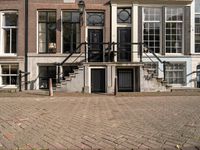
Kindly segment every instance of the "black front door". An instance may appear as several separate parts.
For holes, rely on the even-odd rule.
[[[101,29],[89,29],[88,32],[88,61],[91,62],[102,62],[103,60],[103,30]]]
[[[91,92],[94,93],[101,93],[99,92],[104,93],[105,91],[105,69],[91,69]]]
[[[118,31],[118,37],[117,35],[118,40],[118,44],[119,42],[117,49],[118,47],[117,52],[117,57],[119,62],[130,62],[131,60],[131,28],[123,28],[119,27],[117,33]]]

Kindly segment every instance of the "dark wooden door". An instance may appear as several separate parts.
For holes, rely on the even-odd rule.
[[[117,70],[118,82],[118,91],[121,92],[131,92],[135,91],[133,89],[133,69],[119,69]]]
[[[99,92],[104,93],[105,91],[105,69],[91,69],[91,92],[94,93],[101,93]]]
[[[91,62],[102,62],[103,60],[103,30],[101,29],[89,29],[88,32],[88,61]]]
[[[118,40],[117,55],[118,53],[117,57],[119,62],[130,62],[131,60],[131,28],[118,28],[118,37],[117,35]]]

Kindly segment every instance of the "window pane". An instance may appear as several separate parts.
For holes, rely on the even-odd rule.
[[[56,52],[56,24],[54,23],[52,23],[48,25],[48,46],[49,52]]]
[[[11,76],[11,85],[17,85],[18,82],[16,81],[18,80],[17,76]]]
[[[1,66],[2,70],[2,74],[9,74],[9,65],[3,65]]]
[[[10,53],[10,38],[11,34],[10,33],[10,29],[5,29],[3,30],[3,34],[4,44],[3,42],[4,46],[4,53]]]
[[[10,85],[10,76],[2,76],[2,81],[3,85]]]
[[[11,74],[18,74],[18,66],[12,65],[11,66]]]
[[[200,0],[195,0],[195,11],[196,13],[200,13]]]
[[[46,50],[46,24],[44,23],[39,23],[38,29],[39,33],[38,35],[39,37],[38,36],[39,48],[39,52],[44,53]]]
[[[56,22],[56,12],[48,12],[48,22]]]
[[[12,52],[12,53],[16,53],[17,47],[17,29],[12,29],[12,50],[11,48]]]
[[[183,19],[183,8],[172,8],[168,7],[167,9],[166,7],[166,20],[169,21],[182,21]]]
[[[5,13],[4,15],[3,13],[4,19],[4,26],[17,26],[18,22],[17,23],[18,19],[18,15],[15,13]]]
[[[39,22],[46,22],[47,20],[47,13],[45,12],[39,12],[39,20],[38,18]]]

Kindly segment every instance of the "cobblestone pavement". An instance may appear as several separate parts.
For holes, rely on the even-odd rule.
[[[82,97],[32,97],[26,98],[20,97],[0,98],[0,149],[73,149],[99,149],[103,150],[112,149],[178,149],[188,150],[192,149],[196,150],[200,149],[200,96],[194,96],[142,97],[124,97],[102,96]]]

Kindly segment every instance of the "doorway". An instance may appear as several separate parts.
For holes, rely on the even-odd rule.
[[[119,43],[117,47],[118,48],[117,51],[118,51],[117,54],[117,58],[119,62],[130,62],[131,60],[131,28],[129,27],[123,28],[119,27],[117,30],[117,40],[118,40],[117,42]]]
[[[140,90],[140,84],[139,67],[135,67],[133,68],[121,68],[117,69],[117,73],[118,85],[118,91],[121,92],[139,92]]]
[[[103,60],[103,29],[88,29],[88,61],[91,62],[102,62]]]
[[[91,69],[91,92],[94,93],[105,93],[105,69],[98,69],[94,68],[96,69]]]

